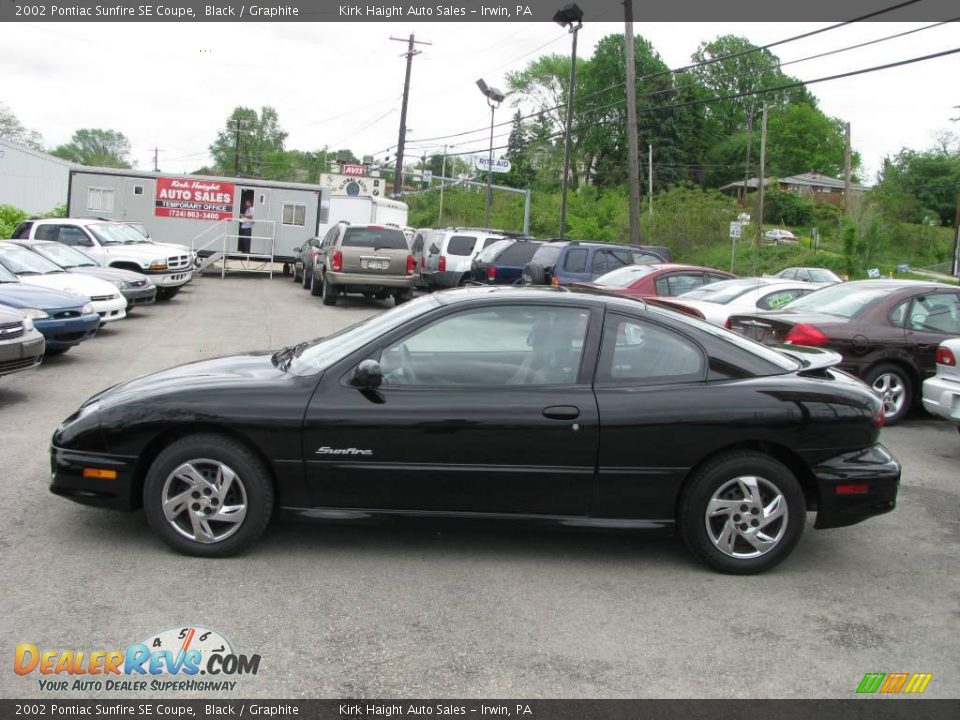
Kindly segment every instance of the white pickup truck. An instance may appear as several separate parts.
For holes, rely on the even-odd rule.
[[[131,270],[148,276],[153,284],[157,286],[157,300],[171,299],[193,276],[193,259],[190,251],[181,246],[158,243],[142,240],[133,230],[118,223],[94,219],[74,218],[51,218],[47,219],[32,219],[20,223],[14,231],[13,239],[51,240],[77,248],[103,266]]]

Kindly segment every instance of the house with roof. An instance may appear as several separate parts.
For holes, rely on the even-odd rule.
[[[844,189],[844,181],[821,173],[811,172],[779,178],[764,178],[764,189],[776,189],[792,192],[807,196],[816,204],[827,204],[840,205],[843,199]],[[760,185],[759,178],[754,177],[743,181],[736,181],[718,188],[723,192],[743,197],[745,187],[747,195],[756,191]],[[868,186],[851,183],[851,195],[860,194],[868,190]]]

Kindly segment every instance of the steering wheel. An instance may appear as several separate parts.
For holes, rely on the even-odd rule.
[[[406,382],[412,384],[416,384],[418,379],[413,368],[414,365],[411,354],[408,348],[404,342],[399,348],[400,356],[400,362]]]

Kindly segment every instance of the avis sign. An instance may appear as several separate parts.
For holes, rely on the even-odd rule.
[[[235,192],[235,185],[231,183],[181,178],[162,177],[157,179],[155,203],[155,216],[188,219],[217,221],[231,219],[233,215]]]
[[[505,158],[493,159],[493,164],[492,171],[496,173],[508,173],[511,169],[511,164],[509,160]],[[475,159],[475,166],[477,170],[486,172],[490,170],[490,161],[489,157],[485,157],[477,156]]]

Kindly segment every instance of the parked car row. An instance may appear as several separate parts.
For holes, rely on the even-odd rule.
[[[34,219],[22,222],[15,228],[12,240],[0,242],[0,367],[0,375],[30,368],[40,363],[45,353],[62,353],[94,336],[102,325],[123,320],[136,307],[171,298],[193,277],[190,253],[179,246],[153,243],[125,224],[98,220],[67,218],[63,219]]]

